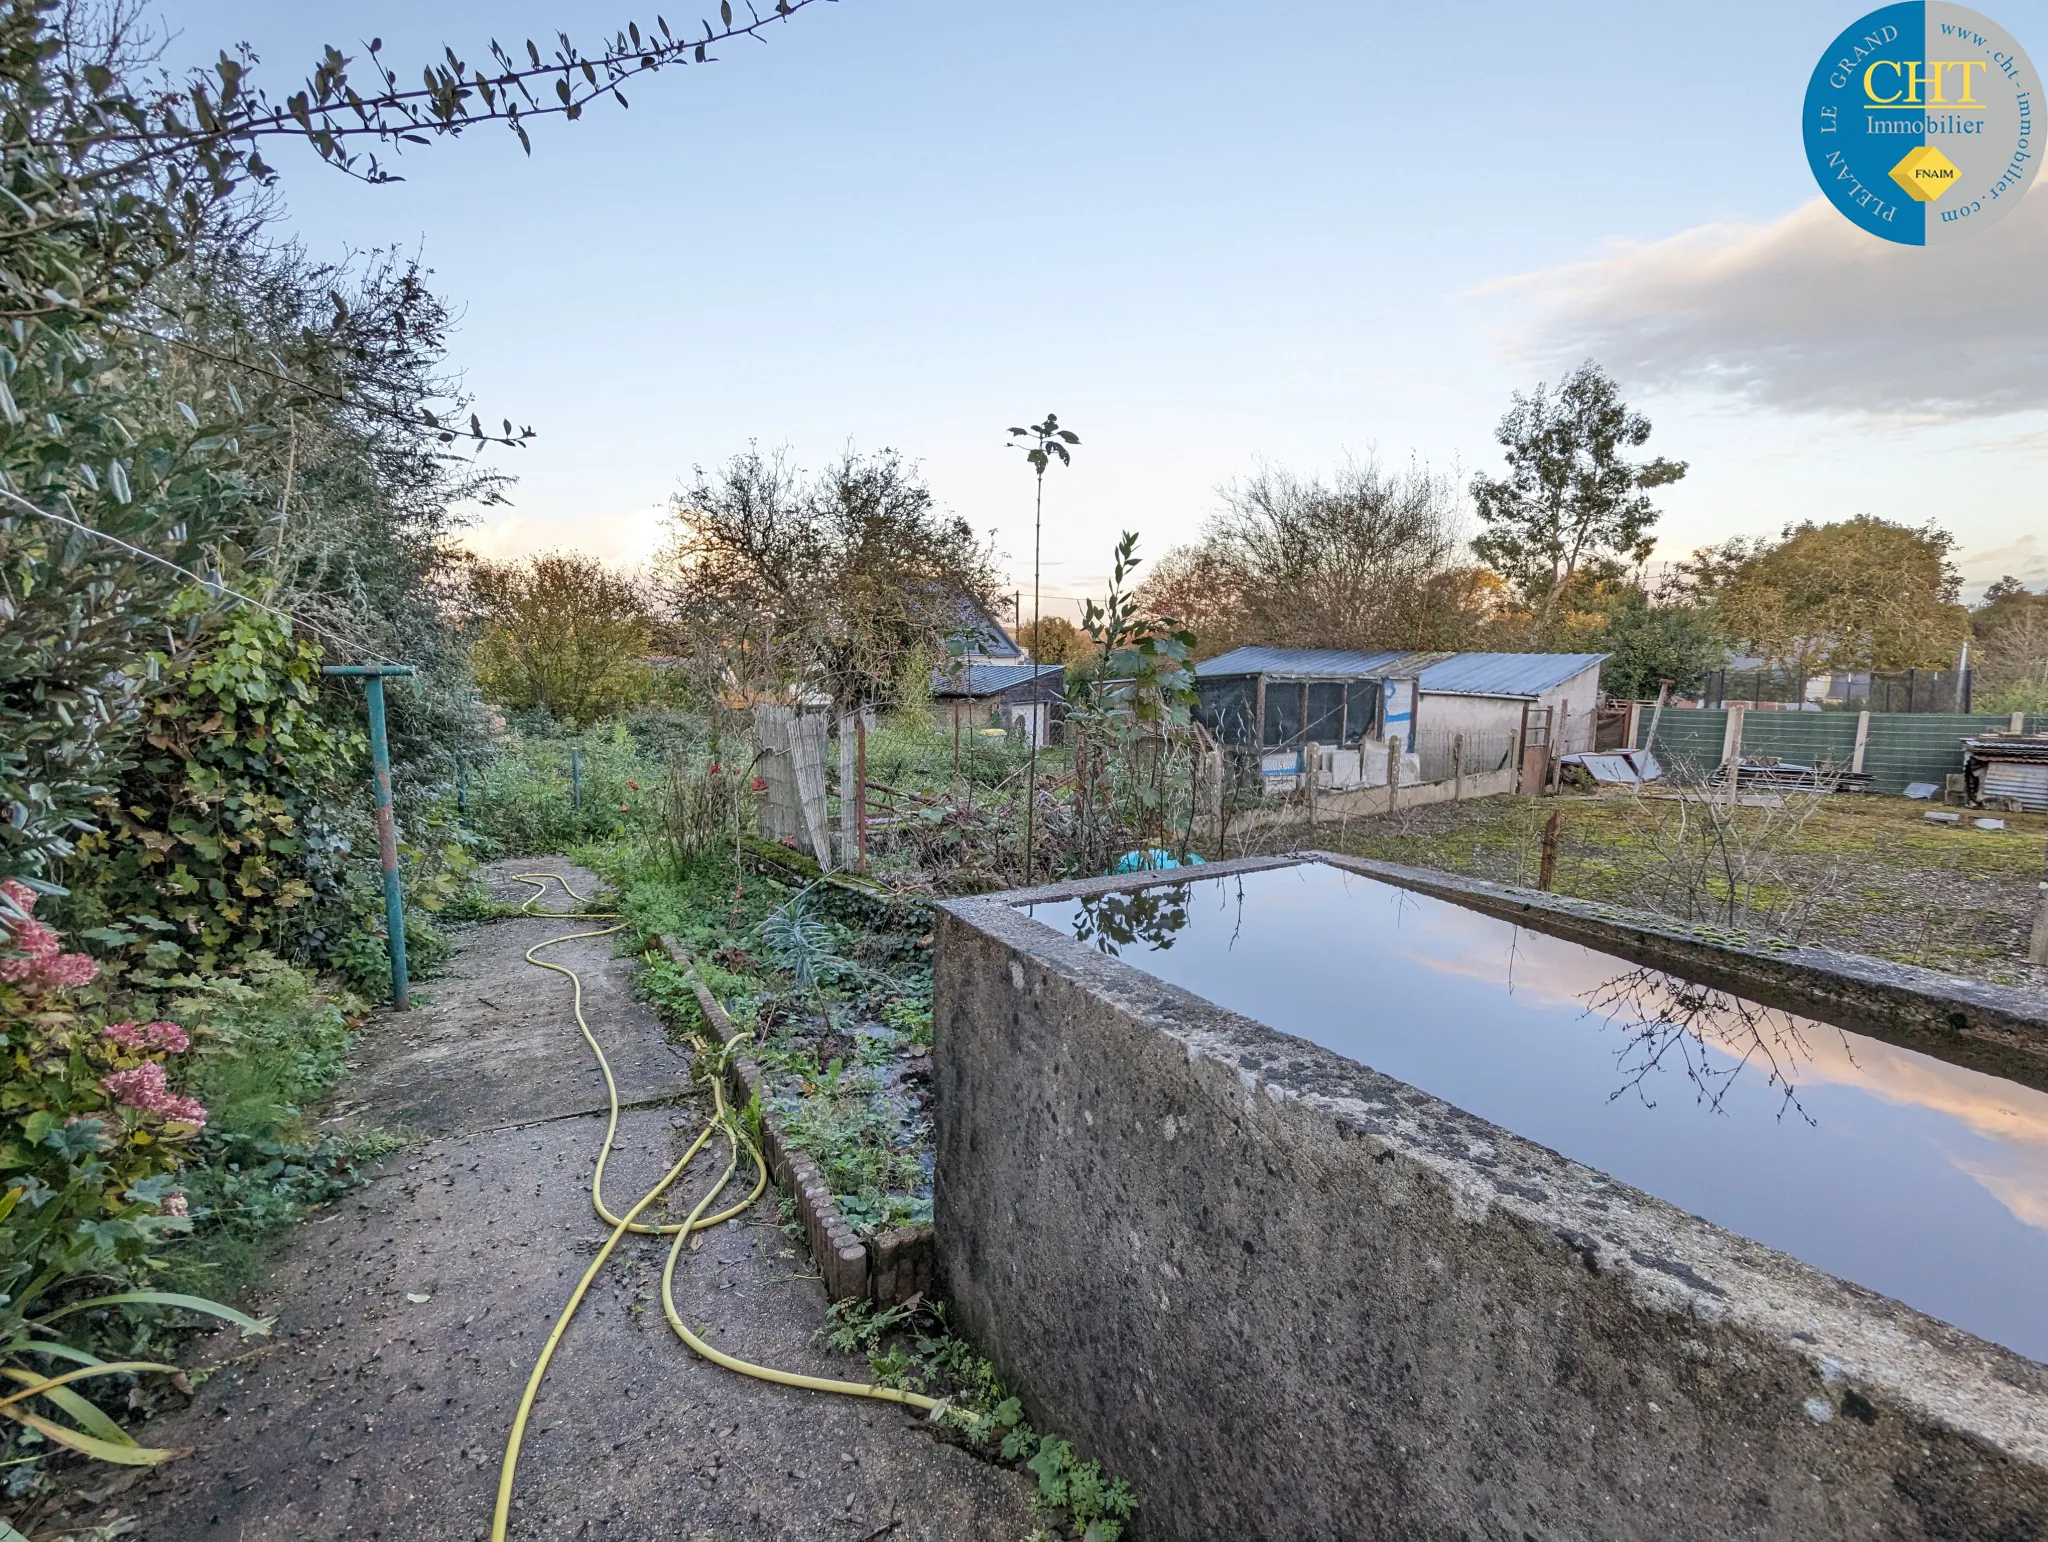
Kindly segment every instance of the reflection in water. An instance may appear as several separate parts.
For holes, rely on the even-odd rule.
[[[2048,1354],[2048,1135],[2048,1094],[1849,1031],[1840,1030],[1449,903],[1312,862],[1217,879],[1193,879],[1115,896],[1028,906],[1039,921],[1219,1005],[1333,1050],[1721,1225],[2045,1361]]]
[[[1660,970],[1639,966],[1608,979],[1584,995],[1589,1015],[1599,1015],[1629,1036],[1615,1058],[1624,1082],[1610,1094],[1610,1100],[1634,1092],[1649,1108],[1657,1105],[1650,1087],[1675,1056],[1699,1102],[1720,1113],[1737,1079],[1753,1066],[1761,1070],[1767,1086],[1780,1093],[1779,1117],[1789,1110],[1811,1124],[1816,1118],[1799,1100],[1795,1074],[1814,1059],[1808,1032],[1835,1034],[1853,1063],[1849,1034]]]
[[[1189,923],[1187,886],[1178,885],[1095,896],[1078,902],[1072,925],[1074,938],[1112,956],[1119,956],[1123,948],[1141,943],[1149,950],[1170,949],[1175,935]]]

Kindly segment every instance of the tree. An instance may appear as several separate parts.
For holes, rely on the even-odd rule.
[[[1640,588],[1630,586],[1617,598],[1596,647],[1610,655],[1601,669],[1601,688],[1615,700],[1642,700],[1657,697],[1661,682],[1668,679],[1679,695],[1693,695],[1700,689],[1707,671],[1721,664],[1727,653],[1711,610],[1688,603],[1661,603]]]
[[[1970,632],[1970,618],[1959,602],[1960,579],[1949,557],[1955,538],[1934,525],[1911,527],[1860,514],[1847,521],[1787,526],[1780,539],[1737,540],[1697,551],[1679,570],[1680,583],[1690,596],[1711,602],[1725,635],[1800,679],[1818,672],[1953,667]]]
[[[1063,617],[1047,615],[1032,625],[1020,629],[1017,641],[1041,664],[1069,664],[1086,657],[1089,652],[1089,642],[1079,626]]]
[[[452,49],[409,87],[371,41],[369,70],[330,47],[299,91],[275,102],[256,85],[246,47],[180,82],[162,79],[135,0],[90,4],[16,0],[0,12],[0,205],[0,323],[10,333],[0,369],[0,873],[33,883],[71,852],[159,680],[129,669],[162,640],[168,611],[189,584],[258,590],[307,578],[253,559],[291,518],[298,449],[320,425],[353,432],[355,465],[390,475],[394,445],[361,433],[371,419],[399,430],[401,457],[423,444],[521,444],[531,431],[490,430],[459,400],[400,370],[373,384],[379,365],[440,357],[396,329],[379,340],[348,316],[348,284],[319,290],[332,313],[312,330],[318,365],[267,324],[275,316],[229,314],[247,291],[208,289],[208,268],[230,252],[265,270],[265,202],[249,193],[275,182],[262,142],[301,138],[333,166],[371,182],[392,178],[376,152],[502,121],[525,143],[534,118],[574,118],[642,73],[711,60],[716,44],[757,35],[812,0],[779,0],[771,16],[730,17],[695,41],[628,27],[588,54],[563,37],[547,54],[528,41],[523,61],[493,42],[489,72],[463,64]],[[398,651],[390,634],[367,641],[346,580],[325,593],[351,621],[313,622],[323,639],[378,658]],[[450,712],[425,721],[404,707],[394,714],[401,751],[445,741]],[[436,627],[431,602],[388,607],[378,619],[418,636]],[[386,573],[432,570],[419,543]],[[444,639],[431,663],[445,674],[462,667]],[[0,898],[0,920],[22,919]]]
[[[1460,557],[1465,539],[1453,483],[1422,466],[1391,473],[1371,459],[1346,462],[1329,482],[1267,465],[1221,491],[1225,507],[1209,521],[1197,546],[1174,549],[1138,591],[1146,607],[1178,617],[1199,635],[1207,655],[1244,643],[1327,648],[1455,648],[1466,644],[1488,608],[1484,579]]]
[[[1969,619],[1976,644],[1973,659],[1975,701],[1980,710],[2048,713],[2048,590],[2033,594],[2018,580],[2007,575],[1990,586]]]
[[[1565,377],[1553,394],[1542,382],[1527,397],[1518,391],[1495,432],[1508,460],[1506,477],[1476,476],[1471,489],[1485,531],[1471,544],[1479,558],[1506,576],[1535,615],[1539,639],[1549,634],[1565,586],[1586,566],[1610,574],[1648,559],[1659,514],[1647,493],[1684,477],[1686,464],[1659,458],[1639,463],[1624,452],[1641,447],[1652,433],[1650,421],[1621,402],[1616,383],[1589,359]]]
[[[477,635],[475,658],[479,682],[492,699],[517,710],[542,710],[582,726],[644,693],[651,633],[648,602],[637,584],[586,555],[546,554],[512,565],[474,559],[467,579]]]
[[[749,449],[712,474],[699,467],[692,489],[672,502],[672,543],[656,564],[683,647],[698,659],[709,687],[749,694],[803,687],[825,690],[842,711],[891,702],[891,685],[913,651],[942,657],[947,640],[971,625],[969,601],[989,611],[997,602],[993,555],[963,520],[939,510],[916,464],[888,448],[866,457],[853,451],[808,480],[782,456]]]
[[[1055,457],[1064,466],[1072,464],[1069,446],[1079,446],[1078,434],[1059,426],[1056,415],[1050,412],[1042,423],[1008,429],[1012,440],[1023,440],[1013,446],[1024,450],[1027,462],[1034,471],[1034,534],[1032,580],[1032,630],[1037,631],[1041,618],[1040,595],[1041,570],[1043,479],[1048,466]],[[1026,791],[1023,874],[1027,886],[1032,876],[1033,837],[1036,805],[1036,774],[1039,743],[1044,725],[1040,713],[1041,679],[1034,671],[1030,684],[1033,720],[1030,736]]]

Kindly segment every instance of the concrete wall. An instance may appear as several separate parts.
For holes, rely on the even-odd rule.
[[[938,1268],[958,1322],[996,1361],[1041,1427],[1058,1429],[1142,1490],[1141,1535],[1154,1539],[1541,1539],[2037,1539],[2048,1524],[2048,1369],[1730,1234],[1330,1052],[1225,1012],[1030,921],[996,895],[947,904],[937,927],[936,1059]],[[1893,1021],[2024,1040],[2048,1055],[2048,1006],[1981,986],[1944,1000],[1935,975],[1799,952],[1767,961],[1781,999],[1889,1003]],[[1756,963],[1738,950],[1480,884],[1489,905],[1582,938],[1605,924],[1615,951],[1669,960],[1690,950],[1729,977]],[[1389,880],[1454,890],[1464,881],[1346,862]],[[1140,885],[1103,880],[1032,892],[1045,898]],[[1209,877],[1267,863],[1214,864]]]
[[[1455,800],[1460,784],[1451,780],[1397,786],[1390,797],[1383,770],[1377,785],[1340,789],[1319,789],[1313,813],[1314,822],[1384,814],[1399,809]],[[1311,809],[1299,790],[1299,777],[1287,778],[1286,799],[1273,795],[1273,783],[1283,779],[1268,777],[1268,800],[1255,807],[1232,812],[1227,821],[1228,834],[1311,822]],[[1516,770],[1469,774],[1462,781],[1462,801],[1508,794],[1516,790]],[[1206,822],[1205,831],[1213,833],[1213,821]],[[1407,764],[1415,764],[1415,757],[1407,757]]]

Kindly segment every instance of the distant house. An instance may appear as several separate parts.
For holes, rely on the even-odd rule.
[[[934,716],[945,729],[998,727],[1034,738],[1042,746],[1051,741],[1066,707],[1064,666],[1053,664],[1038,665],[1026,659],[1015,662],[964,659],[933,670]]]
[[[1470,754],[1506,755],[1521,739],[1532,713],[1550,709],[1545,723],[1561,752],[1591,748],[1601,654],[1521,654],[1279,649],[1252,645],[1197,665],[1198,716],[1224,744],[1259,750],[1262,770],[1270,777],[1298,774],[1303,745],[1356,753],[1324,756],[1325,785],[1383,785],[1390,740],[1404,759],[1403,780],[1423,775],[1423,757],[1441,758],[1461,734]]]
[[[942,728],[953,730],[993,727],[1026,735],[1043,747],[1054,735],[1065,708],[1065,671],[1061,665],[1035,663],[997,619],[963,595],[960,602],[963,627],[956,638],[966,649],[932,670],[932,691],[936,718]]]

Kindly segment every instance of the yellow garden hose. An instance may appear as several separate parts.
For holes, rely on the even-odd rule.
[[[680,1317],[673,1296],[674,1270],[688,1235],[744,1213],[766,1189],[767,1170],[760,1150],[738,1125],[723,1095],[723,1067],[742,1035],[725,1045],[709,1068],[714,1112],[675,1165],[622,1216],[614,1216],[602,1200],[602,1172],[615,1144],[619,1110],[616,1079],[583,1011],[581,978],[574,969],[535,957],[540,950],[566,941],[609,935],[623,929],[621,925],[549,938],[526,950],[527,962],[567,976],[572,983],[574,1016],[604,1076],[608,1098],[608,1123],[592,1179],[592,1201],[597,1214],[612,1230],[576,1285],[542,1347],[516,1407],[501,1469],[491,1532],[492,1542],[505,1542],[523,1436],[547,1368],[590,1286],[627,1233],[674,1236],[662,1277],[663,1308],[672,1329],[699,1356],[735,1373],[786,1386],[899,1403],[925,1410],[937,1409],[940,1400],[895,1388],[802,1375],[744,1361],[716,1349],[694,1334]],[[662,1196],[717,1133],[725,1135],[730,1153],[724,1171],[679,1225],[641,1223],[635,1218]],[[579,911],[562,913],[533,911],[552,880],[578,905],[588,904],[558,873],[511,874],[536,890],[520,908],[526,913],[576,919],[615,919],[614,913]],[[756,1165],[756,1181],[746,1198],[709,1216],[704,1213],[734,1178],[742,1146]]]
[[[565,942],[611,935],[623,930],[624,922],[614,926],[550,938],[527,949],[525,956],[528,963],[564,975],[571,981],[573,1012],[580,1030],[597,1061],[607,1086],[608,1108],[607,1128],[593,1172],[591,1195],[596,1213],[606,1224],[643,1235],[668,1235],[685,1229],[672,1225],[649,1225],[618,1216],[607,1205],[601,1192],[605,1169],[614,1148],[620,1108],[615,1076],[584,1015],[581,977],[575,970],[535,957],[540,950]],[[552,880],[576,903],[587,906],[588,900],[576,894],[565,879],[554,873],[512,874],[519,881],[534,885],[535,893],[520,907],[525,913],[572,919],[616,919],[615,913],[582,911],[566,912],[535,912],[531,908],[547,891],[547,880]],[[740,1213],[753,1201],[748,1202],[705,1219],[706,1227]]]

